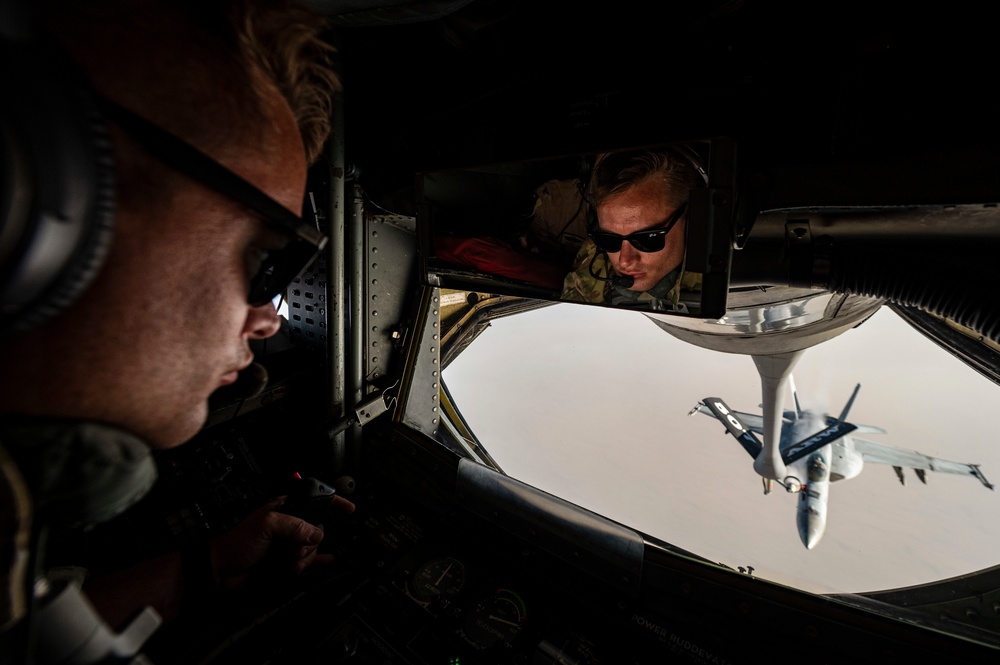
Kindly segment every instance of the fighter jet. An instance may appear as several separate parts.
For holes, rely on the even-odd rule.
[[[885,430],[874,426],[851,423],[846,419],[862,384],[857,385],[838,417],[801,408],[790,374],[785,373],[791,386],[794,410],[783,410],[780,415],[780,427],[770,427],[766,416],[734,411],[719,397],[706,397],[695,405],[688,415],[699,412],[716,417],[753,458],[755,471],[763,478],[765,495],[769,493],[775,480],[790,493],[798,494],[797,523],[800,538],[807,549],[813,549],[820,541],[825,530],[830,483],[855,477],[862,471],[865,462],[891,465],[901,483],[905,484],[903,468],[913,469],[920,481],[926,484],[926,471],[932,471],[972,476],[990,490],[994,489],[976,464],[953,462],[859,438],[857,434],[884,434]],[[781,406],[777,391],[785,384],[783,375],[772,383],[773,395],[770,401],[765,384],[765,415],[769,406]],[[778,359],[778,366],[789,371],[796,358]],[[766,373],[768,361],[761,357],[754,357],[763,377]]]

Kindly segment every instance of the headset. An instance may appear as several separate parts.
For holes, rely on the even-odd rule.
[[[3,102],[0,106],[0,338],[27,332],[64,310],[87,288],[103,263],[113,235],[116,194],[110,135],[88,81],[54,40],[43,40],[33,28],[27,2],[13,2],[0,7],[0,86]]]

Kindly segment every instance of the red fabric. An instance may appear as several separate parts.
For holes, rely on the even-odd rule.
[[[535,285],[561,291],[564,277],[563,271],[557,267],[532,255],[500,239],[489,237],[476,237],[466,238],[450,236],[440,236],[435,239],[435,256],[442,260],[496,275],[520,280]]]

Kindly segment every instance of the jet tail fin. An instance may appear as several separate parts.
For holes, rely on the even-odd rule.
[[[762,445],[753,432],[742,423],[737,416],[720,398],[708,397],[702,400],[700,404],[708,408],[717,419],[725,425],[728,432],[733,435],[745,450],[755,459],[761,453]],[[699,408],[696,406],[692,413]]]
[[[794,404],[795,408],[795,418],[797,419],[801,417],[802,411],[798,396],[797,390],[795,386],[793,377],[789,374],[789,383],[791,390]]]
[[[861,386],[860,382],[858,383],[852,393],[851,396],[846,404],[839,417],[838,416],[838,421],[843,421],[846,419],[849,412],[852,407]]]

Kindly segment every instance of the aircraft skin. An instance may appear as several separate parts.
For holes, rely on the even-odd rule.
[[[920,480],[926,484],[926,470],[976,477],[986,488],[994,489],[976,465],[945,460],[855,437],[856,433],[886,433],[881,428],[847,422],[846,417],[860,388],[858,383],[839,417],[800,408],[797,395],[792,387],[796,409],[782,412],[780,435],[769,439],[764,416],[731,410],[719,397],[706,397],[693,408],[689,415],[697,412],[716,417],[754,459],[754,468],[764,479],[765,494],[770,493],[771,481],[777,481],[790,493],[799,494],[796,521],[800,538],[807,549],[812,549],[821,541],[826,525],[830,483],[859,476],[866,462],[892,465],[901,483],[905,484],[902,469],[913,469]],[[759,441],[755,434],[766,436],[764,442]]]

